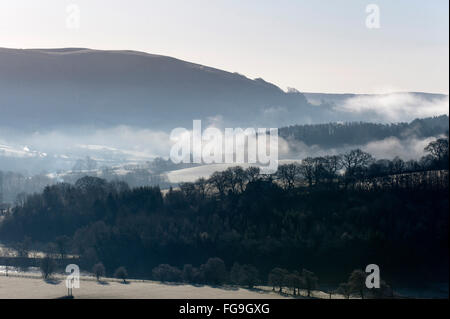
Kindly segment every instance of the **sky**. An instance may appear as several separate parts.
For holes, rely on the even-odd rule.
[[[0,0],[0,47],[15,48],[44,48],[83,47],[95,49],[125,49],[165,55],[233,72],[238,72],[250,78],[262,78],[285,89],[292,87],[304,92],[365,93],[380,93],[402,91],[417,91],[449,94],[449,0],[418,1],[414,0],[341,0],[272,0],[157,0]],[[367,28],[366,19],[374,17],[374,11],[365,12],[369,4],[377,4],[379,11],[379,28]]]

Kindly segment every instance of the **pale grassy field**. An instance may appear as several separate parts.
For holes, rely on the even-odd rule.
[[[98,283],[91,278],[86,277],[81,280],[79,289],[73,289],[73,294],[75,298],[89,299],[93,298],[100,299],[110,298],[113,299],[122,299],[126,298],[137,299],[225,299],[264,299],[287,298],[269,290],[252,290],[230,287],[220,288],[216,288],[208,286],[196,286],[181,284],[162,284],[157,282],[132,280],[125,284],[112,279],[108,279],[102,283]],[[30,299],[46,299],[57,298],[67,295],[67,290],[63,277],[56,277],[54,282],[48,283],[37,276],[20,277],[0,275],[0,299],[17,299],[21,298]]]
[[[202,177],[205,178],[209,178],[214,172],[219,171],[223,171],[230,167],[240,166],[245,169],[251,166],[257,166],[256,164],[240,163],[238,164],[234,163],[229,164],[215,164],[203,165],[195,167],[187,168],[171,171],[167,173],[168,180],[172,183],[189,182],[193,182]],[[289,164],[294,162],[298,162],[300,160],[279,160],[279,165],[285,164]]]

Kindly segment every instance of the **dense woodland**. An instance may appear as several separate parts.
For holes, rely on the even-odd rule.
[[[130,188],[125,182],[111,182],[95,177],[83,177],[74,184],[62,183],[46,187],[42,193],[29,196],[9,213],[0,224],[0,239],[23,250],[36,243],[46,244],[48,251],[77,254],[81,266],[88,270],[101,263],[109,276],[119,267],[124,265],[130,277],[151,278],[169,281],[181,278],[191,282],[220,284],[225,281],[247,282],[249,286],[259,281],[282,287],[288,275],[292,282],[299,278],[306,282],[338,283],[346,279],[353,270],[374,263],[380,266],[383,278],[390,282],[448,280],[448,205],[448,138],[440,138],[425,147],[428,155],[417,161],[389,160],[376,160],[369,154],[357,149],[338,156],[307,158],[301,162],[280,166],[277,175],[261,175],[258,168],[244,169],[237,167],[214,173],[209,179],[200,179],[194,183],[184,183],[164,194],[158,187]]]

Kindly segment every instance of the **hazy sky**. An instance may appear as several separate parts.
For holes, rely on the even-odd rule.
[[[449,8],[448,0],[417,1],[413,0],[340,0],[279,0],[275,1],[257,0],[165,0],[161,1],[143,0],[0,0],[0,47],[25,48],[85,47],[99,49],[126,49],[166,55],[234,72],[238,72],[252,78],[261,77],[282,87],[294,87],[303,92],[347,92],[364,93],[394,91],[420,91],[448,93],[449,81]],[[366,6],[373,3],[380,7],[380,29],[370,29],[366,27]],[[79,9],[79,28],[73,18],[76,12],[70,4],[76,4]]]

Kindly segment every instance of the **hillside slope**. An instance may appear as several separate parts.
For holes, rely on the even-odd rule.
[[[30,50],[0,49],[0,110],[3,115],[0,119],[0,125],[39,128],[48,126],[83,125],[109,126],[114,125],[133,125],[164,129],[171,129],[178,126],[191,127],[193,119],[221,118],[224,122],[242,125],[259,124],[282,124],[302,122],[301,113],[312,117],[316,109],[299,93],[291,94],[286,93],[276,86],[261,79],[251,80],[241,75],[183,61],[169,57],[132,51],[106,51],[72,48],[74,49],[34,49]],[[290,114],[295,116],[284,116]]]

